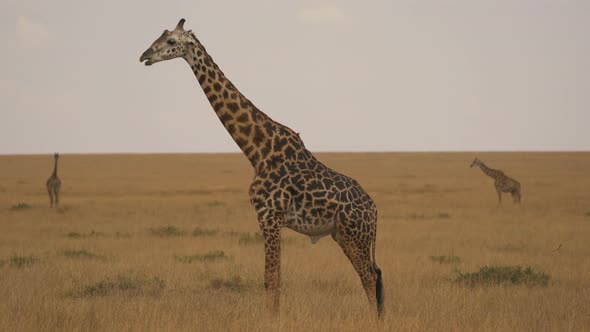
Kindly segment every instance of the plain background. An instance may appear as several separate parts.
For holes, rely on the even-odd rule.
[[[172,29],[182,16],[232,82],[256,105],[274,119],[298,131],[311,151],[589,150],[590,40],[590,1],[525,0],[351,1],[157,1],[53,1],[3,0],[1,5],[0,36],[2,47],[0,66],[0,154],[42,153],[155,152],[218,152],[239,151],[216,117],[186,63],[179,59],[145,67],[137,61],[142,52],[166,29]]]

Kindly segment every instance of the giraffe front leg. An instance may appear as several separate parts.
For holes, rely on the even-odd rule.
[[[498,206],[500,206],[502,202],[501,199],[501,191],[498,189],[496,189],[498,197]]]
[[[281,237],[281,230],[282,218],[274,216],[269,216],[267,217],[260,218],[259,224],[263,235],[265,252],[265,280],[264,284],[266,289],[267,307],[273,314],[278,314],[280,310],[280,283]]]
[[[48,193],[49,196],[50,208],[54,207],[53,206],[53,194],[51,190],[49,188]]]

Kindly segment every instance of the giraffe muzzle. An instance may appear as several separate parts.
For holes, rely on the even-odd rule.
[[[144,65],[149,66],[153,64],[154,62],[151,57],[153,54],[154,53],[151,48],[147,50],[141,55],[141,56],[139,60],[141,62],[146,61]]]

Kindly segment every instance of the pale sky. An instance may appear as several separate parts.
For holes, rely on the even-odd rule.
[[[143,51],[166,29],[173,29],[180,18],[186,18],[185,28],[192,30],[228,77],[261,111],[299,132],[310,151],[332,151],[590,150],[590,0],[494,0],[274,1],[270,0],[158,1],[1,0],[0,36],[2,53],[0,63],[0,154],[146,152],[233,152],[239,150],[217,118],[187,64],[181,58],[146,67],[137,60]]]

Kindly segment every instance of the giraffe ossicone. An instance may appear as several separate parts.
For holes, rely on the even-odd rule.
[[[312,243],[317,242],[321,237],[329,235],[338,243],[358,274],[372,308],[381,316],[383,311],[383,283],[380,270],[375,261],[377,207],[371,198],[356,181],[325,166],[306,148],[298,133],[286,126],[275,121],[261,111],[236,88],[220,69],[193,33],[184,29],[185,20],[181,19],[173,31],[165,30],[140,57],[140,61],[149,66],[161,61],[182,58],[187,62],[220,121],[254,168],[255,176],[249,190],[250,201],[257,213],[259,226],[264,239],[265,253],[265,282],[268,303],[275,311],[279,311],[281,229],[286,227],[310,237]]]

